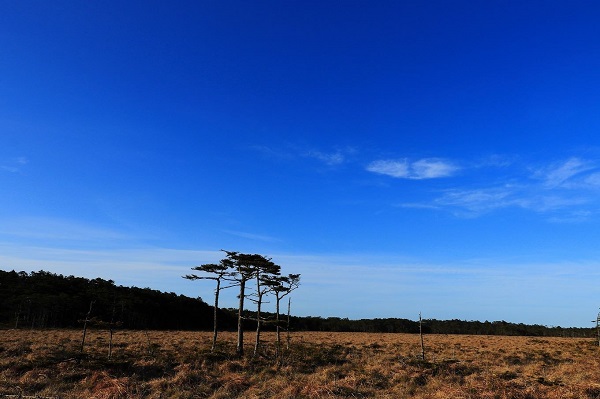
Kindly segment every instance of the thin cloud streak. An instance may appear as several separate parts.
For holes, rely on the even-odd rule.
[[[555,188],[559,187],[570,188],[567,183],[571,183],[575,177],[580,176],[585,172],[598,168],[593,162],[590,162],[574,157],[560,163],[552,165],[548,167],[540,169],[534,172],[534,177],[540,178],[543,182],[544,186],[550,188]]]
[[[497,209],[517,205],[519,201],[514,197],[514,189],[503,187],[499,188],[465,190],[455,189],[445,192],[443,196],[434,200],[434,203],[437,208],[459,208],[464,210],[473,215],[477,215]]]
[[[459,210],[458,214],[470,216],[479,216],[485,213],[504,208],[514,207],[532,211],[539,213],[544,213],[563,210],[588,204],[592,200],[584,197],[566,197],[549,193],[532,192],[531,187],[501,187],[484,189],[462,190],[457,189],[448,191],[442,196],[434,200],[434,205],[436,209],[454,209]]]
[[[81,242],[82,241],[100,240],[105,241],[126,240],[130,238],[127,234],[111,229],[92,226],[69,220],[56,218],[40,217],[23,217],[10,220],[4,220],[0,229],[0,236],[7,236],[19,238],[37,239],[59,241],[64,240]]]
[[[310,158],[318,161],[328,166],[338,166],[343,164],[349,162],[348,157],[356,153],[355,149],[351,147],[341,148],[330,152],[317,149],[308,149],[292,145],[287,146],[283,148],[275,148],[264,145],[256,145],[249,147],[254,150],[271,159],[286,160],[293,160]]]
[[[330,152],[323,151],[315,149],[312,149],[303,153],[302,156],[315,159],[323,163],[328,166],[338,166],[347,163],[351,161],[353,155],[357,153],[356,149],[352,147],[344,147],[342,148],[338,148],[334,151]]]
[[[0,166],[0,170],[3,170],[12,173],[16,173],[20,172],[23,166],[29,163],[28,159],[24,157],[15,157],[17,158],[12,158],[4,161]]]
[[[366,170],[374,173],[381,174],[396,178],[405,179],[418,180],[440,178],[452,176],[459,168],[453,163],[437,158],[426,158],[411,162],[407,159],[395,160],[376,160],[367,165]]]
[[[250,148],[268,158],[280,160],[289,160],[294,158],[294,156],[291,152],[273,148],[265,145],[254,145],[250,147]]]
[[[324,163],[329,166],[339,165],[345,162],[345,157],[343,153],[339,151],[332,153],[326,153],[318,151],[311,151],[307,153],[307,156],[318,160]]]
[[[280,242],[281,240],[277,238],[269,236],[245,232],[229,230],[221,230],[225,233],[239,237],[248,239],[253,240],[267,242]]]

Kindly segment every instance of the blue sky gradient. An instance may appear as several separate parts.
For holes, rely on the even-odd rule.
[[[0,1],[0,269],[44,270],[65,274],[114,279],[118,284],[143,286],[210,299],[212,286],[180,279],[193,266],[221,259],[221,249],[265,254],[281,264],[285,273],[302,273],[302,287],[293,294],[296,314],[359,318],[392,317],[482,320],[496,320],[569,326],[590,326],[600,304],[600,82],[600,5],[592,1],[450,1],[314,1],[88,2]],[[235,293],[224,297],[224,306],[235,306]]]

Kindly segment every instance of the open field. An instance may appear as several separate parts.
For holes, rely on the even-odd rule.
[[[84,357],[77,361],[81,339],[81,330],[1,330],[0,335],[0,395],[37,395],[47,397],[76,398],[357,398],[365,397],[388,398],[600,398],[600,351],[592,339],[425,335],[426,361],[421,361],[419,335],[299,332],[292,335],[292,345],[279,362],[274,360],[273,332],[264,333],[263,349],[255,359],[251,358],[253,333],[247,333],[247,356],[241,359],[233,357],[235,337],[233,333],[221,333],[218,351],[209,353],[211,332],[118,331],[115,335],[112,361],[107,361],[109,333],[105,330],[89,331]]]

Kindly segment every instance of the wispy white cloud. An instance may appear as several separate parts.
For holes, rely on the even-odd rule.
[[[434,200],[434,204],[439,208],[457,208],[468,213],[473,216],[487,212],[496,209],[518,204],[518,200],[515,197],[515,189],[508,187],[500,187],[496,188],[468,189],[455,189],[446,191],[442,196]]]
[[[588,175],[583,179],[584,184],[589,187],[592,188],[600,188],[600,172],[596,172]]]
[[[570,209],[590,203],[590,199],[582,196],[564,196],[544,191],[539,191],[534,187],[523,185],[525,186],[510,186],[476,189],[455,189],[446,191],[442,196],[433,201],[437,209],[452,209],[455,214],[465,216],[478,216],[499,209],[513,207],[543,213]],[[581,210],[576,210],[578,214],[582,215]],[[590,211],[584,214],[591,215]]]
[[[324,151],[316,149],[312,149],[304,152],[302,156],[315,159],[329,166],[335,166],[350,162],[353,160],[353,156],[357,154],[357,150],[352,147],[349,146],[345,147],[339,147],[332,151]]]
[[[474,163],[474,167],[480,168],[485,167],[505,168],[509,167],[514,164],[516,160],[516,156],[511,156],[496,154],[492,154],[481,159]]]
[[[281,241],[280,239],[266,235],[262,235],[258,234],[245,232],[229,230],[221,230],[225,233],[239,237],[245,238],[251,240],[261,241],[266,242],[277,242]]]
[[[101,240],[105,243],[114,240],[125,240],[130,238],[127,234],[113,229],[100,227],[82,223],[75,221],[56,218],[42,217],[22,217],[2,221],[2,227],[0,227],[0,236],[7,236],[19,238],[48,240],[89,241],[94,241]]]
[[[349,157],[356,153],[356,149],[351,147],[339,148],[332,151],[326,151],[318,149],[309,149],[293,145],[284,146],[283,148],[276,148],[264,145],[257,145],[250,147],[254,150],[269,158],[283,160],[305,159],[307,158],[314,159],[328,166],[337,166],[349,162]]]
[[[454,164],[444,160],[432,158],[430,159],[422,159],[417,161],[412,164],[412,178],[419,179],[426,179],[452,176],[459,168]]]
[[[407,159],[393,160],[376,160],[367,165],[366,170],[371,172],[390,176],[396,178],[419,180],[447,177],[453,175],[460,168],[453,163],[439,158],[425,158],[412,162]]]
[[[291,151],[283,149],[274,148],[270,146],[264,145],[254,145],[250,147],[250,148],[268,158],[282,160],[287,160],[295,158]]]
[[[332,166],[339,165],[345,162],[346,158],[342,151],[336,151],[331,153],[327,153],[313,150],[306,153],[306,157],[310,157],[321,161],[327,165]]]
[[[552,216],[548,220],[549,222],[556,223],[579,223],[587,221],[593,216],[593,212],[586,210],[574,210],[576,211],[569,212],[564,214]]]
[[[408,161],[406,160],[381,160],[375,161],[371,163],[366,167],[367,171],[375,173],[382,174],[397,178],[408,178],[410,174],[409,169]]]
[[[24,157],[17,157],[15,158],[11,158],[6,160],[0,164],[0,170],[3,170],[11,173],[15,173],[19,172],[24,165],[28,164],[28,159]]]
[[[497,184],[484,187],[457,187],[443,191],[441,195],[429,201],[424,202],[422,208],[447,209],[460,216],[474,217],[503,208],[518,208],[544,214],[552,221],[581,221],[600,212],[600,207],[594,206],[599,201],[600,175],[597,162],[574,157],[537,168],[524,168],[511,175],[495,177]],[[405,207],[415,207],[414,203],[399,205]],[[479,165],[477,171],[484,166]]]
[[[559,210],[570,209],[580,206],[584,206],[592,202],[591,198],[577,194],[570,196],[566,196],[555,194],[547,194],[545,195],[540,195],[527,202],[523,201],[524,207],[539,212],[550,212]],[[589,215],[592,212],[575,210],[574,212],[580,214],[585,213]]]
[[[393,206],[401,208],[423,209],[427,209],[436,210],[440,209],[440,206],[434,204],[422,203],[400,203]]]
[[[534,173],[534,177],[542,180],[544,185],[550,188],[561,187],[565,187],[569,184],[572,184],[577,177],[581,177],[584,173],[592,170],[597,169],[597,165],[593,162],[574,157],[565,161],[559,162],[537,170]]]

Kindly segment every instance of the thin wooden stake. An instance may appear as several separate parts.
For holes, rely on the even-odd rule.
[[[600,313],[599,311],[596,321],[596,328],[597,336],[598,346],[600,346]]]
[[[421,345],[421,358],[424,362],[425,360],[425,352],[423,335],[422,328],[422,322],[421,311],[419,314],[419,329]]]
[[[82,340],[80,350],[80,358],[83,354],[84,348],[86,335],[87,331],[87,324],[90,319],[90,317],[92,310],[93,305],[95,301],[93,299],[90,303],[90,306],[88,312],[84,321],[83,331],[82,336]]]
[[[287,321],[287,350],[291,349],[290,348],[290,343],[291,339],[290,334],[290,320],[291,302],[291,298],[292,297],[288,298],[288,302]]]

